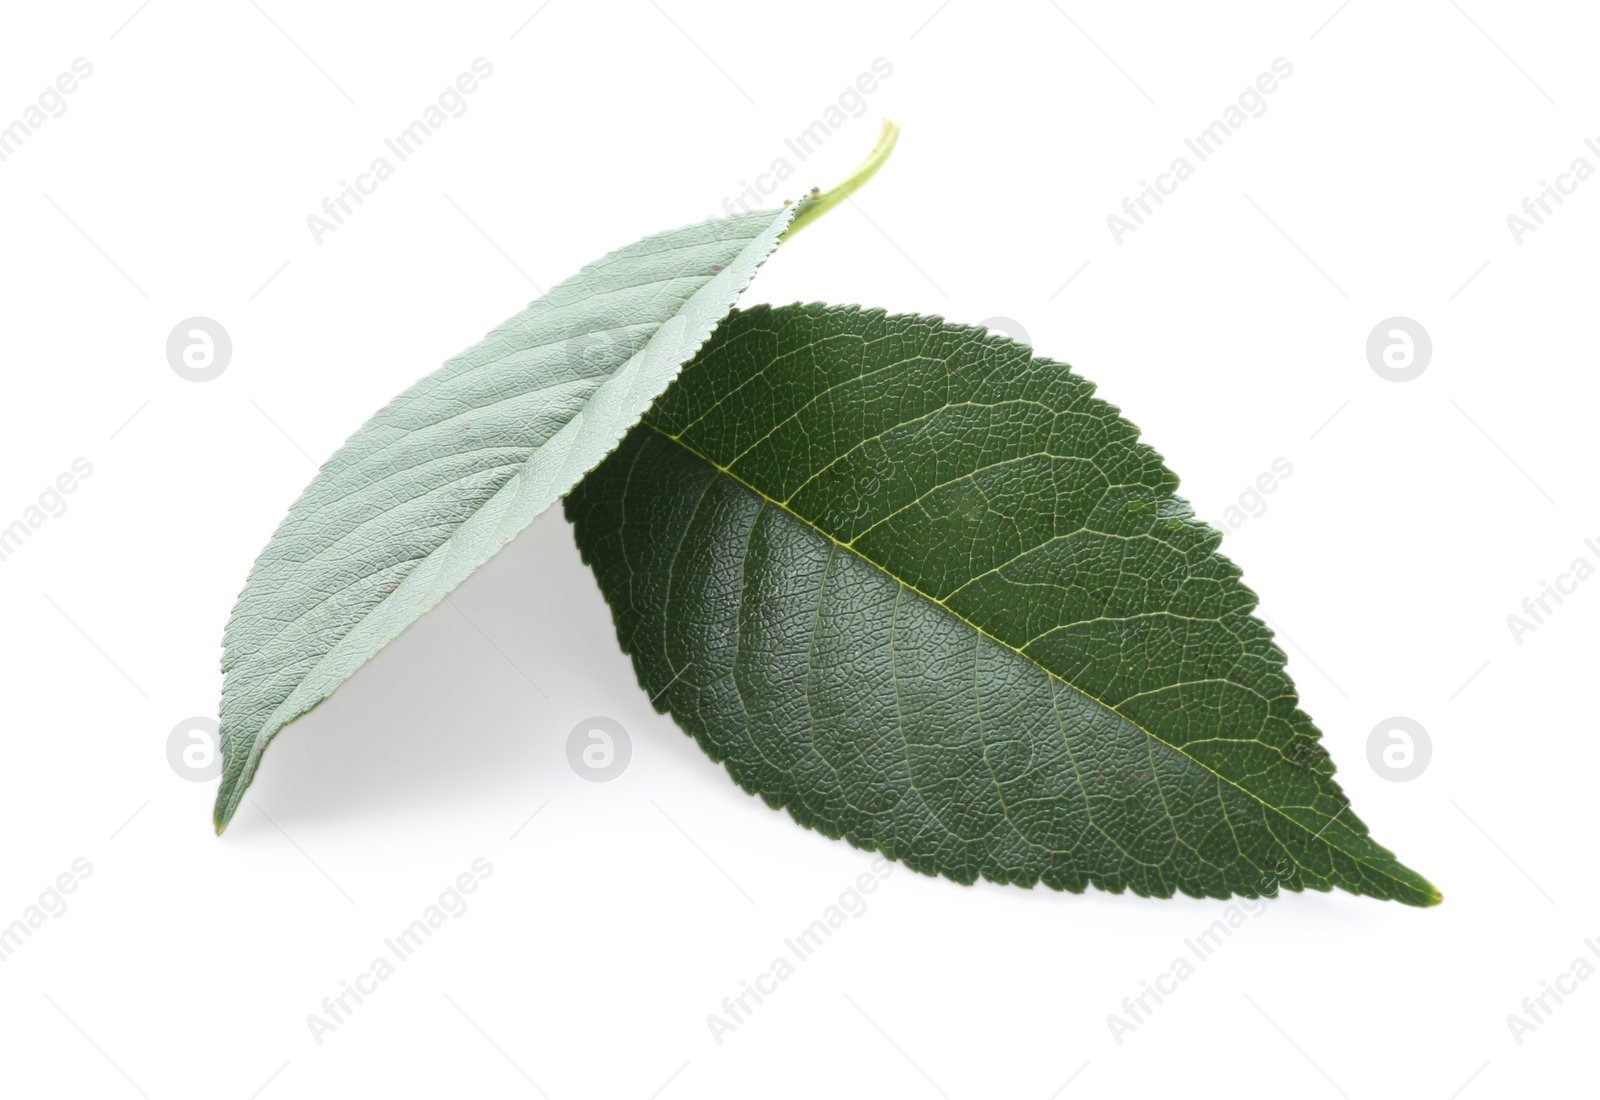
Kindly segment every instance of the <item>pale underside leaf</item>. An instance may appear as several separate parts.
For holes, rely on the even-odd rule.
[[[224,768],[214,816],[219,833],[234,814],[272,736],[321,701],[529,524],[608,454],[711,333],[787,230],[798,206],[710,221],[651,236],[605,257],[557,287],[387,404],[324,464],[261,553],[232,614],[224,639],[221,733]]]

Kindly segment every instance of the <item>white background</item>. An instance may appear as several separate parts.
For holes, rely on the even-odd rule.
[[[1595,248],[1600,182],[1587,182],[1519,245],[1505,219],[1600,136],[1595,15],[1575,4],[1122,5],[1072,2],[724,5],[675,0],[335,6],[290,0],[7,5],[0,42],[0,123],[18,115],[79,56],[95,71],[0,168],[0,283],[5,415],[0,444],[0,527],[19,517],[78,456],[95,471],[0,569],[6,709],[0,779],[0,925],[15,919],[80,856],[94,871],[0,969],[0,1079],[13,1095],[211,1097],[453,1094],[570,1097],[1213,1095],[1281,1090],[1304,1096],[1515,1097],[1589,1081],[1600,981],[1586,982],[1518,1045],[1506,1017],[1571,966],[1600,927],[1591,835],[1596,738],[1588,692],[1600,582],[1587,582],[1518,646],[1505,620],[1600,536],[1592,495]],[[1260,595],[1357,813],[1446,896],[1428,912],[1344,895],[1285,894],[1248,922],[1119,1045],[1106,1018],[1165,970],[1226,903],[952,885],[897,868],[855,916],[719,1046],[706,1023],[871,864],[870,855],[806,831],[742,793],[642,696],[560,513],[549,514],[272,748],[237,822],[219,841],[208,820],[215,786],[176,775],[164,747],[177,722],[216,713],[221,628],[251,561],[319,462],[384,401],[588,260],[645,234],[708,216],[781,155],[796,163],[784,195],[839,179],[870,147],[883,114],[905,127],[899,150],[870,186],[772,258],[746,300],[859,302],[975,323],[1001,315],[1101,385],[1183,477],[1183,490],[1213,522],[1280,456],[1295,471],[1223,545]],[[1140,228],[1117,244],[1105,219],[1281,56],[1293,77]],[[480,56],[494,76],[341,227],[317,245],[305,221]],[[306,1022],[480,855],[495,869],[454,917],[319,1046]],[[233,336],[233,361],[215,382],[186,382],[165,361],[167,333],[195,314],[217,319]],[[568,732],[594,714],[623,723],[634,758],[614,782],[588,783],[566,763]],[[1394,314],[1425,325],[1435,354],[1419,379],[1395,385],[1367,364],[1368,332]],[[1427,728],[1433,760],[1417,780],[1390,783],[1367,762],[1368,733],[1396,714]],[[784,147],[881,56],[894,73],[803,165]]]

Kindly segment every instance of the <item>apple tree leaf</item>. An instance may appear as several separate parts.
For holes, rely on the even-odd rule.
[[[610,452],[720,322],[807,203],[708,221],[647,237],[589,265],[395,398],[355,433],[321,468],[259,555],[225,631],[220,733],[224,764],[213,820],[219,834],[234,814],[268,744],[281,729],[314,707],[503,547]]]
[[[1422,906],[1437,903],[1440,893],[1371,838],[1333,778],[1334,767],[1285,670],[1285,656],[1254,612],[1258,599],[1177,490],[1178,480],[1126,419],[1068,367],[980,329],[854,307],[798,306],[735,311],[616,451],[567,497],[566,510],[644,690],[744,787],[807,826],[951,879],[1208,898],[1330,888]]]

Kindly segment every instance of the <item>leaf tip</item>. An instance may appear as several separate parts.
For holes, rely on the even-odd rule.
[[[225,772],[218,790],[213,810],[213,822],[215,834],[220,837],[231,821],[242,798],[245,781],[243,775],[231,778]]]
[[[1442,892],[1430,882],[1420,876],[1413,873],[1415,879],[1412,892],[1403,898],[1406,904],[1421,908],[1430,908],[1440,905],[1443,900]]]

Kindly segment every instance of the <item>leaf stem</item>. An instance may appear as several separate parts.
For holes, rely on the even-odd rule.
[[[850,175],[827,191],[815,193],[802,201],[802,207],[785,234],[785,239],[794,235],[803,228],[843,201],[870,179],[887,159],[896,144],[900,130],[896,124],[885,117],[876,143],[867,157]]]

